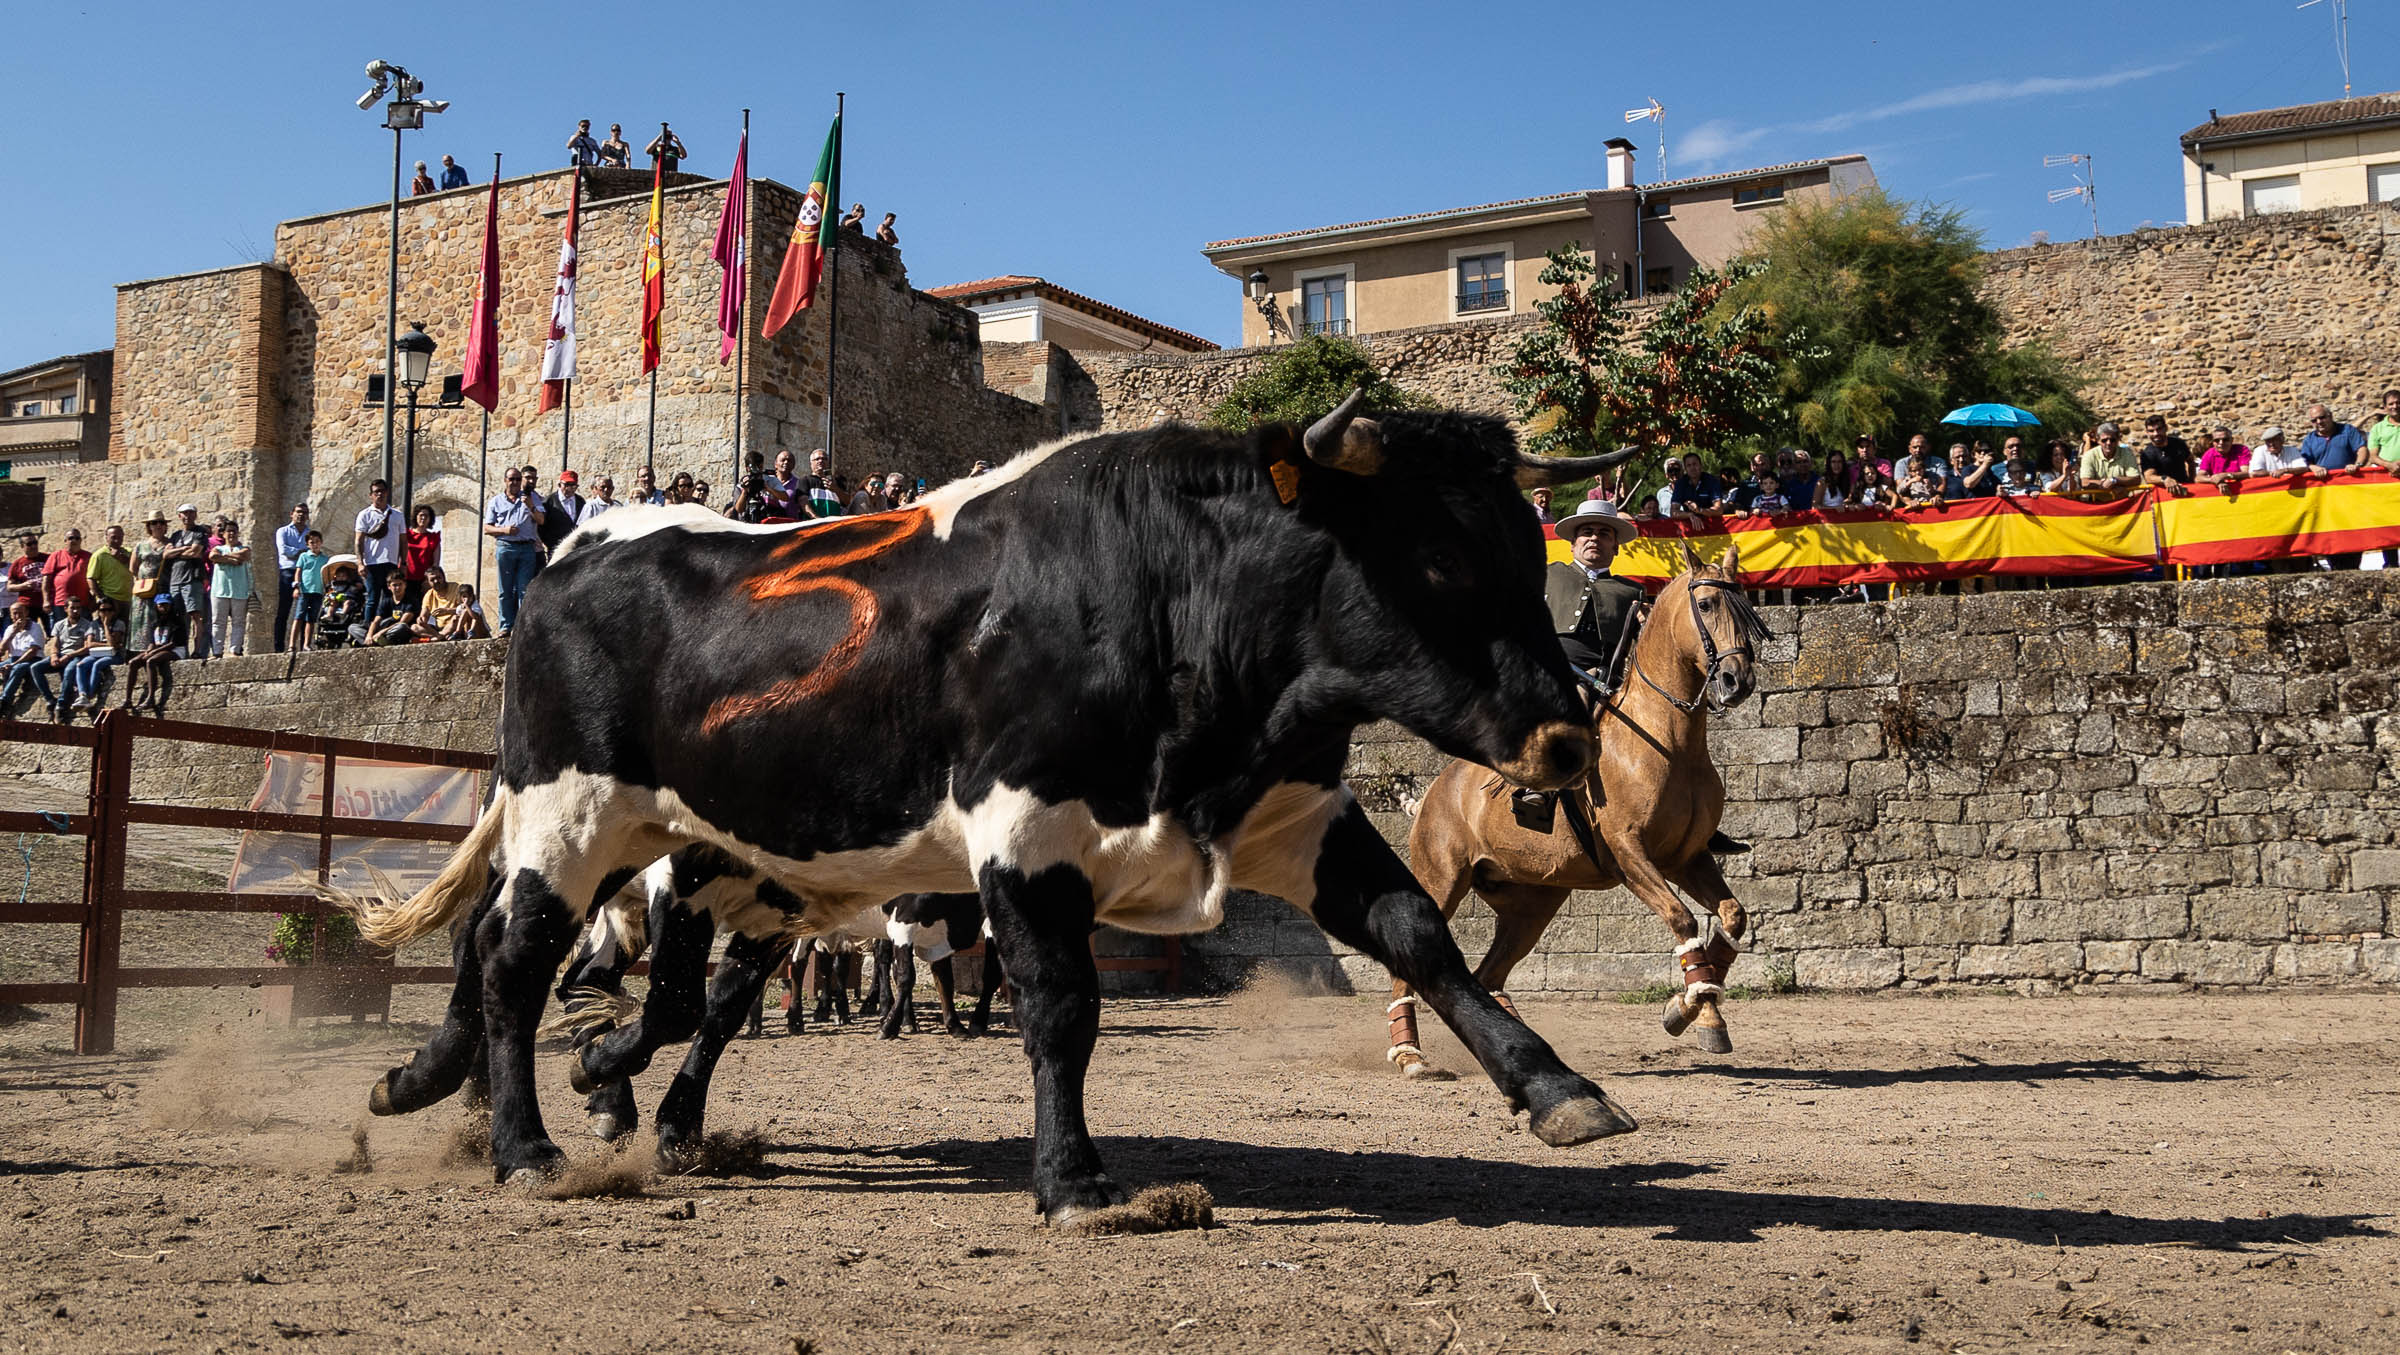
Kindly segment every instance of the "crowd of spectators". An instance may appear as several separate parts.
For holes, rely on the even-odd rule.
[[[2116,422],[2102,422],[2075,441],[2055,437],[2036,446],[2013,429],[2001,435],[1997,449],[1981,439],[1952,439],[1945,449],[1927,434],[1912,435],[1897,458],[1887,457],[1873,436],[1860,436],[1850,451],[1832,450],[1820,461],[1806,449],[1754,452],[1738,475],[1718,476],[1697,455],[1670,455],[1664,462],[1665,484],[1650,490],[1631,466],[1603,476],[1589,497],[1628,504],[1637,520],[1675,519],[1714,529],[1729,521],[1807,511],[1921,508],[1992,496],[2066,495],[2092,502],[2147,490],[2187,496],[2193,484],[2208,484],[2233,495],[2254,477],[2284,477],[2318,481],[2369,470],[2400,474],[2400,389],[2383,393],[2380,410],[2353,426],[2319,403],[2306,410],[2306,432],[2294,441],[2279,427],[2263,428],[2248,446],[2223,422],[2206,428],[2197,453],[2162,414],[2146,417],[2139,442],[2130,441]],[[2273,562],[2274,571],[2357,567],[2359,555]],[[1535,507],[1544,522],[1555,521],[1547,490],[1534,492]],[[1994,586],[1987,579],[1967,582],[1969,588]],[[2370,552],[2368,566],[2380,566],[2380,555]]]

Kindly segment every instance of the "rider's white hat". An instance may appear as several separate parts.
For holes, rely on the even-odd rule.
[[[1639,534],[1636,525],[1621,513],[1614,502],[1606,499],[1587,499],[1568,515],[1557,520],[1553,527],[1559,540],[1571,542],[1580,530],[1593,525],[1612,531],[1616,536],[1616,544],[1621,548]]]

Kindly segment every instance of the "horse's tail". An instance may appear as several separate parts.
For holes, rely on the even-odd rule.
[[[502,787],[433,883],[406,900],[395,900],[383,893],[365,897],[326,890],[328,899],[355,916],[362,939],[391,950],[454,922],[478,900],[491,875],[491,858],[506,827],[513,796],[508,789]]]

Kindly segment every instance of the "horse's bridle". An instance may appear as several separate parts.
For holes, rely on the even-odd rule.
[[[1715,679],[1726,662],[1736,657],[1756,663],[1753,642],[1772,638],[1772,633],[1737,583],[1694,575],[1687,582],[1687,596],[1691,617],[1703,651],[1703,683],[1699,694],[1688,701],[1672,694],[1650,677],[1640,663],[1638,645],[1631,661],[1636,676],[1671,704],[1686,714],[1696,713],[1705,703],[1712,713],[1721,713],[1726,707],[1715,697]],[[1721,653],[1700,610],[1700,591],[1703,587],[1722,590],[1741,639],[1736,648]]]

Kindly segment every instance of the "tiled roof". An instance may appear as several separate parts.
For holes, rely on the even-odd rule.
[[[929,289],[927,294],[944,299],[955,299],[995,291],[1039,285],[1045,280],[1038,277],[1022,275],[1005,275]]]
[[[1656,191],[1746,180],[1763,177],[1800,172],[1847,163],[1862,162],[1867,158],[1859,153],[1838,156],[1818,158],[1759,167],[1636,185],[1643,190]]]
[[[2185,132],[2180,140],[2188,144],[2284,131],[2297,131],[2326,128],[2351,123],[2400,119],[2400,92],[2396,92],[2235,114],[2212,119]]]
[[[1515,208],[1565,204],[1585,198],[1588,193],[1611,190],[1578,190],[1472,206],[1387,217],[1313,228],[1215,241],[1202,246],[1204,253],[1246,245],[1299,240],[1381,227],[1475,216]],[[1864,161],[1865,156],[1854,154],[1815,159],[1637,185],[1644,190],[1672,189],[1743,180],[1821,168],[1837,164]]]
[[[1047,281],[1041,277],[1026,275],[1003,275],[998,277],[928,289],[927,295],[960,303],[988,294],[1025,289],[1037,289],[1042,296],[1084,309],[1124,326],[1153,333],[1171,340],[1191,351],[1216,350],[1220,345],[1194,334],[1149,319]]]
[[[1586,196],[1582,191],[1576,191],[1510,200],[1476,206],[1394,216],[1329,226],[1216,241],[1203,245],[1204,252],[1242,245],[1351,231],[1372,227],[1471,215],[1517,207],[1567,203]]]

